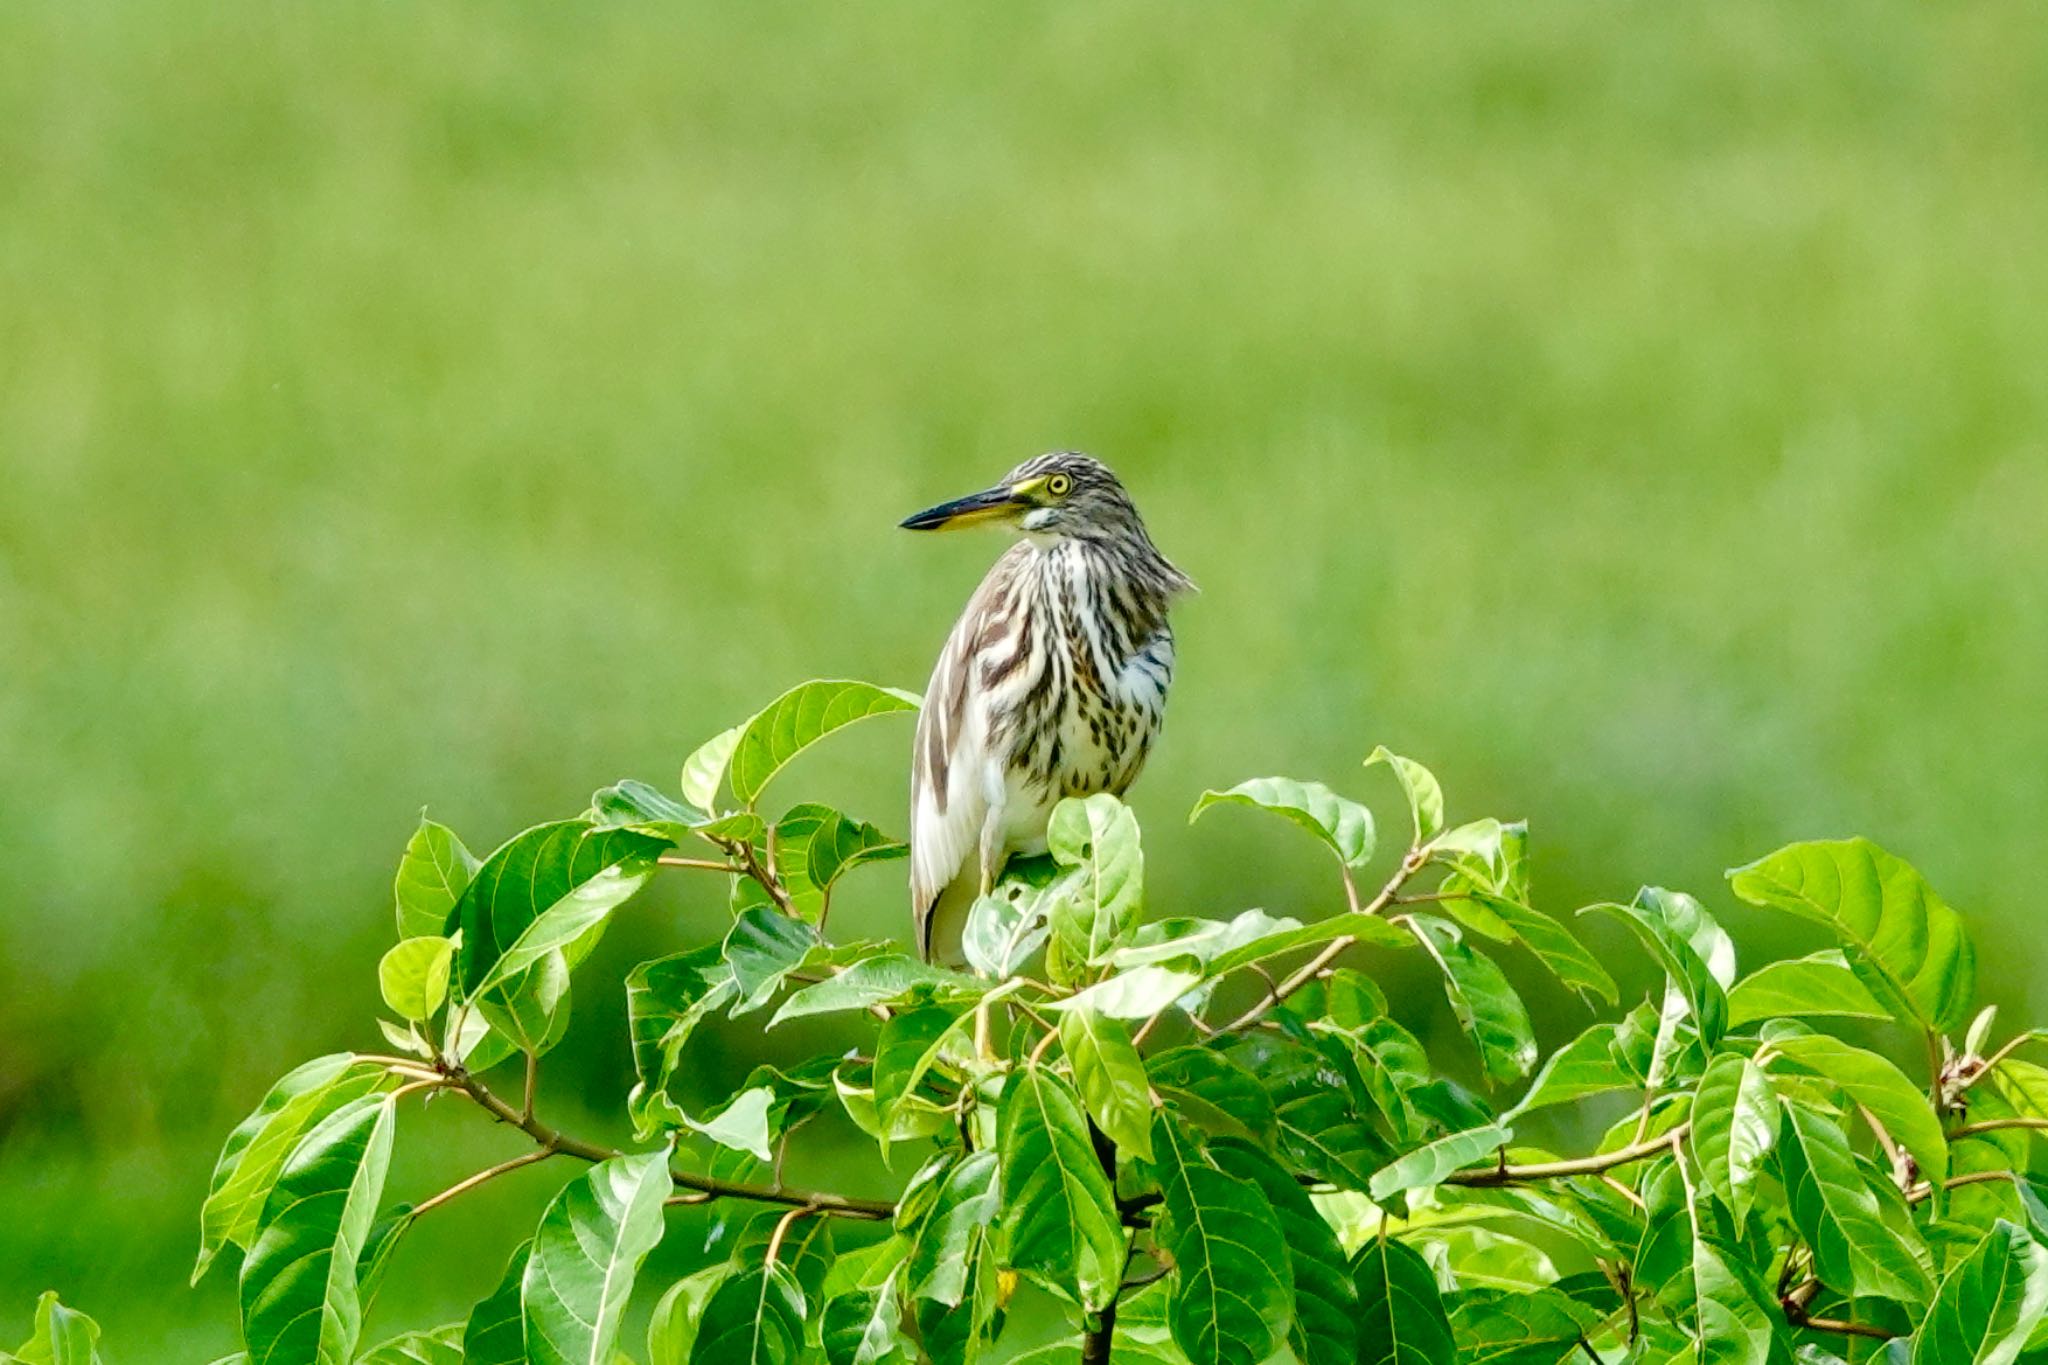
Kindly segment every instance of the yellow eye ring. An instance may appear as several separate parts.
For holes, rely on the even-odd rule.
[[[1070,476],[1064,473],[1054,473],[1047,481],[1046,488],[1048,493],[1055,497],[1062,497],[1070,492],[1072,485],[1072,480]]]

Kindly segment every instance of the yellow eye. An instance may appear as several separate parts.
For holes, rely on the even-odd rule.
[[[1072,480],[1070,476],[1064,473],[1055,473],[1047,480],[1046,487],[1048,493],[1055,497],[1063,497],[1070,492],[1072,485]]]

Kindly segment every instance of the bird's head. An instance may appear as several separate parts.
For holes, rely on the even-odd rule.
[[[1135,506],[1114,474],[1098,460],[1075,451],[1039,455],[1018,466],[991,488],[926,509],[902,521],[902,527],[917,530],[948,530],[971,525],[1003,525],[1043,545],[1062,539],[1111,539],[1145,534]]]

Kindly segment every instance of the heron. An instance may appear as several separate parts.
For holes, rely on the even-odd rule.
[[[1157,550],[1130,496],[1108,466],[1085,454],[1063,450],[1026,460],[991,488],[920,511],[900,524],[920,532],[989,524],[1007,528],[1019,537],[987,573],[951,631],[934,668],[916,730],[912,762],[910,901],[920,952],[929,961],[942,897],[953,887],[988,894],[1011,855],[1043,853],[1050,814],[1063,798],[1125,792],[1136,779],[1160,730],[1174,667],[1174,638],[1167,611],[1194,583]]]

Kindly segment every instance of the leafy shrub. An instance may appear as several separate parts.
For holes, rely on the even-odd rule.
[[[630,781],[599,791],[587,813],[525,831],[479,862],[446,827],[422,822],[395,879],[399,941],[380,963],[389,1051],[320,1057],[285,1075],[226,1140],[203,1211],[199,1275],[231,1247],[240,1260],[242,1328],[253,1365],[615,1364],[628,1301],[655,1291],[646,1365],[894,1365],[992,1360],[1021,1280],[1059,1304],[1070,1335],[1012,1359],[1194,1365],[1709,1361],[1758,1365],[1874,1358],[1935,1365],[2048,1358],[2048,1211],[2026,1176],[2029,1130],[2048,1127],[2048,1071],[2015,1055],[2036,1033],[1993,1039],[1993,1011],[1973,1014],[1974,952],[1959,918],[1909,865],[1863,840],[1793,845],[1729,874],[1736,897],[1822,925],[1838,946],[1741,974],[1732,941],[1697,899],[1657,887],[1587,911],[1621,924],[1664,975],[1662,991],[1628,1009],[1602,961],[1531,899],[1524,827],[1487,819],[1452,826],[1431,773],[1384,749],[1372,755],[1405,793],[1410,832],[1382,859],[1369,809],[1319,783],[1269,778],[1202,795],[1194,818],[1239,805],[1285,818],[1321,845],[1349,908],[1324,920],[1147,918],[1139,825],[1113,796],[1067,801],[1053,815],[1049,859],[1028,860],[970,912],[959,970],[827,933],[839,880],[906,851],[878,828],[815,803],[767,814],[762,794],[800,752],[848,723],[916,706],[906,694],[854,682],[799,687],[690,756],[675,794]],[[664,869],[729,879],[733,920],[723,939],[638,965],[625,979],[637,1083],[623,1102],[639,1140],[625,1153],[558,1130],[534,1110],[535,1068],[565,1028],[572,978],[617,910]],[[575,1167],[530,1236],[507,1230],[503,1281],[466,1319],[363,1348],[363,1322],[388,1256],[410,1225],[470,1188],[539,1160]],[[533,1149],[413,1205],[387,1205],[384,1181],[403,1109],[433,1094],[458,1098],[532,1138]],[[815,1015],[873,1016],[862,1052],[755,1071],[718,1105],[685,1103],[692,1031],[715,1012],[777,1024]],[[1357,942],[1433,961],[1487,1094],[1442,1075],[1370,978],[1337,963]],[[670,1206],[717,1202],[758,1211],[730,1223],[723,1262],[666,1287],[636,1283]],[[1491,953],[1512,947],[1609,1016],[1541,1059],[1527,1011]],[[883,1159],[835,1191],[784,1184],[784,1150],[828,1110],[851,1120]],[[93,1361],[97,1329],[46,1297],[20,1361]],[[1566,1106],[1612,1119],[1585,1155],[1560,1156],[1517,1139],[1537,1113]],[[1926,1056],[1922,1077],[1806,1021],[1905,1031]]]

